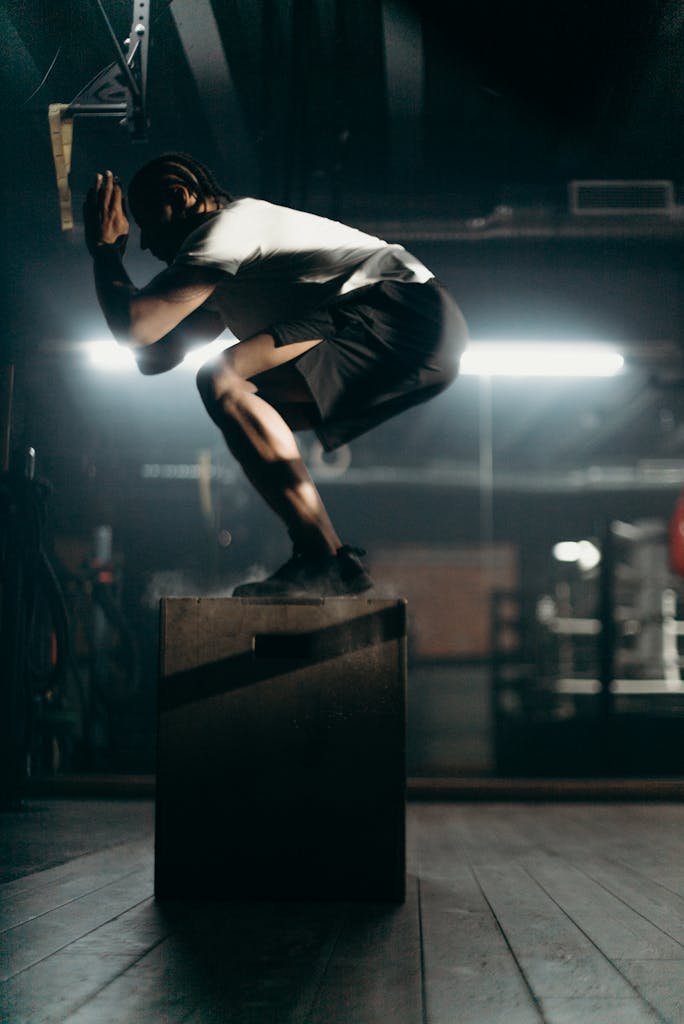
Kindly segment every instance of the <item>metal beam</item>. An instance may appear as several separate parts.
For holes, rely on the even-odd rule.
[[[424,90],[424,62],[422,28],[418,7],[403,0],[382,0],[382,20],[389,127],[390,159],[391,176],[395,185],[408,188],[413,185],[422,165]]]
[[[524,211],[510,210],[506,216],[463,220],[436,213],[419,217],[407,216],[401,219],[378,216],[372,218],[362,214],[355,218],[355,225],[382,237],[409,241],[423,241],[440,243],[459,242],[478,243],[518,241],[594,241],[613,240],[617,242],[640,240],[647,242],[677,242],[684,239],[684,216],[680,214],[670,217],[646,218],[597,218],[593,223],[579,222],[571,216],[560,216],[551,207],[541,215],[530,216]]]
[[[624,492],[678,492],[684,484],[684,460],[661,463],[657,461],[617,464],[602,463],[574,469],[553,471],[509,468],[496,471],[494,478],[494,492],[497,497],[503,492],[510,494],[594,494]],[[324,469],[313,470],[312,477],[324,487],[383,486],[451,487],[461,491],[479,491],[481,484],[481,468],[477,462],[453,462],[411,467],[374,465],[363,467],[350,467],[339,475],[332,475]],[[202,471],[197,463],[187,464],[142,464],[139,468],[140,478],[149,481],[175,481],[180,485],[191,482],[195,485]],[[220,486],[233,487],[242,478],[238,469],[231,465],[212,466],[212,479]]]
[[[209,0],[175,0],[170,8],[191,73],[194,79],[212,139],[221,158],[231,168],[231,183],[237,191],[253,191],[258,172],[257,162],[246,128],[243,113],[223,47],[217,23]]]

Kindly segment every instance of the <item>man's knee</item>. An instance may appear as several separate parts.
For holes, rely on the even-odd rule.
[[[204,364],[199,370],[196,377],[197,387],[203,402],[212,419],[220,421],[230,418],[237,409],[245,394],[254,393],[258,390],[255,385],[239,376],[223,355]]]
[[[214,359],[202,365],[196,375],[196,383],[199,393],[206,408],[210,411],[216,402],[215,383],[216,372],[217,370]]]

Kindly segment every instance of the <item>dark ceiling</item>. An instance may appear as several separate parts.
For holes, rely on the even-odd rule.
[[[572,3],[494,0],[465,3],[336,0],[153,0],[148,90],[149,141],[134,144],[114,122],[76,121],[71,182],[76,213],[94,169],[110,165],[125,178],[148,156],[166,149],[187,149],[211,164],[229,187],[373,227],[412,247],[446,281],[465,310],[473,336],[599,337],[627,346],[632,359],[623,379],[582,385],[495,384],[492,401],[494,460],[501,487],[598,486],[601,471],[619,487],[676,486],[684,477],[684,403],[681,397],[682,288],[681,261],[684,221],[679,204],[684,150],[684,8],[678,0],[576,0]],[[38,432],[49,404],[46,381],[73,384],[67,347],[94,325],[102,332],[78,225],[70,235],[60,232],[46,105],[69,100],[113,58],[103,18],[92,0],[7,0],[0,9],[5,182],[7,299],[5,344],[26,380],[25,423]],[[409,415],[399,451],[396,427],[384,427],[355,446],[354,465],[367,471],[399,466],[470,485],[480,457],[482,394],[476,381],[464,380],[433,404]],[[572,218],[567,201],[567,183],[575,179],[656,179],[674,182],[676,204],[657,216]],[[131,27],[132,0],[102,0],[118,38],[123,40]],[[88,411],[79,411],[68,428],[54,420],[68,445],[73,424],[88,425]],[[144,278],[155,266],[133,255],[132,272]],[[173,455],[159,450],[154,458],[171,463]],[[132,407],[124,433],[138,421]],[[174,428],[161,416],[167,438]]]
[[[236,187],[282,195],[290,201],[327,188],[330,192],[386,194],[389,177],[392,192],[474,194],[483,204],[514,186],[544,189],[578,177],[678,178],[682,160],[684,110],[683,9],[678,0],[576,0],[572,3],[492,0],[477,3],[407,2],[400,0],[207,0],[153,0],[149,81],[150,149],[181,145],[196,148]],[[6,0],[1,18],[5,53],[1,71],[3,106],[17,117],[9,165],[32,178],[42,170],[35,134],[43,133],[47,102],[69,101],[114,55],[95,0]],[[244,121],[243,131],[211,102],[228,74]],[[119,40],[128,34],[133,8],[132,0],[103,0]],[[93,126],[78,131],[76,166],[82,149],[98,154]],[[245,158],[260,180],[242,182]],[[57,59],[43,87],[32,95],[56,55]],[[126,163],[136,164],[145,147],[139,147]],[[216,30],[225,66],[217,59]],[[238,153],[231,143],[239,135]]]

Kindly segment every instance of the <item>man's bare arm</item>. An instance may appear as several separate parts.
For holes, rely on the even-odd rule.
[[[201,308],[191,314],[176,328],[153,344],[135,349],[134,354],[138,368],[142,374],[149,375],[159,374],[168,371],[181,363],[189,350],[213,340],[223,332],[225,325],[217,313]]]
[[[137,289],[126,272],[118,248],[109,245],[99,247],[94,254],[95,281],[98,300],[111,331],[119,343],[137,349],[154,344],[162,339],[205,303],[213,292],[220,278],[220,273],[212,268],[188,266],[172,266],[157,276],[142,289]]]
[[[145,288],[137,289],[124,268],[122,257],[125,249],[129,228],[120,185],[110,171],[96,175],[95,185],[88,194],[84,210],[87,245],[93,257],[97,297],[108,324],[117,341],[134,349],[152,345],[165,337],[206,302],[221,278],[220,272],[208,267],[172,266],[157,276]]]

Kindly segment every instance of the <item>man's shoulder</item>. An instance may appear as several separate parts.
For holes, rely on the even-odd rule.
[[[185,240],[174,261],[176,265],[200,264],[211,265],[228,274],[235,274],[242,263],[253,256],[255,241],[260,235],[259,224],[267,221],[269,204],[262,200],[245,197],[232,201],[221,209],[202,216],[201,221]]]
[[[216,215],[216,221],[221,222],[247,216],[258,216],[273,210],[285,209],[265,200],[254,197],[248,196],[237,198],[232,200],[218,211]]]
[[[204,215],[205,218],[188,237],[183,247],[184,250],[196,250],[200,244],[210,244],[219,239],[225,239],[229,234],[232,238],[243,228],[268,218],[277,207],[263,200],[250,197],[242,197],[232,201],[217,211]]]

